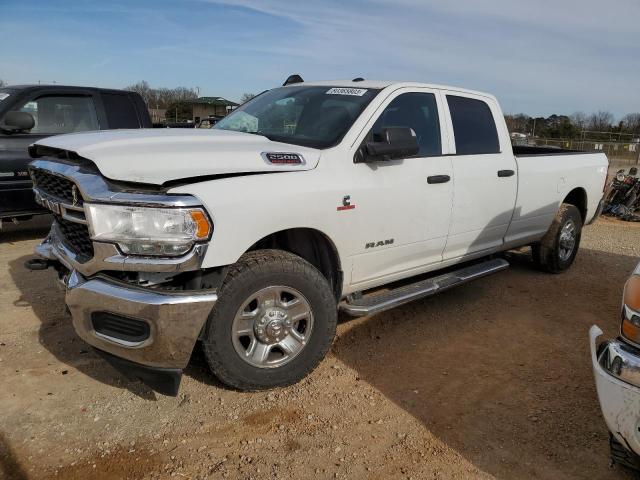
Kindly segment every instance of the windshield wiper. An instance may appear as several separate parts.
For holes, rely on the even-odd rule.
[[[275,141],[274,138],[278,138],[277,136],[269,134],[265,132],[256,131],[254,132],[244,132],[247,133],[255,135],[262,136],[272,141]]]

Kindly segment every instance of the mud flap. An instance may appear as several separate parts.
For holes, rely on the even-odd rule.
[[[146,366],[117,357],[111,354],[98,349],[93,349],[100,355],[112,366],[126,377],[130,379],[140,381],[158,393],[169,396],[177,396],[183,373],[181,369],[177,369],[153,367]]]

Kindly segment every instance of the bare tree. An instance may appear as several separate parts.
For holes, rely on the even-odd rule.
[[[526,133],[528,130],[528,125],[531,119],[528,115],[521,113],[513,115],[505,115],[505,119],[509,132],[514,133]]]
[[[610,130],[614,121],[614,117],[610,112],[606,111],[598,111],[598,112],[591,114],[588,119],[587,124],[589,129],[595,131],[605,132]]]
[[[631,113],[624,116],[622,120],[624,129],[625,130],[631,133],[640,133],[640,113]]]
[[[255,94],[251,93],[243,93],[241,97],[240,98],[240,104],[243,104],[255,97]]]
[[[574,126],[580,130],[584,130],[587,128],[588,120],[588,115],[583,112],[579,111],[575,112],[569,117]]]
[[[152,88],[147,81],[142,81],[126,87],[126,90],[133,91],[139,93],[149,108],[167,108],[171,105],[186,100],[197,98],[197,92],[195,89],[186,87],[177,87],[172,89],[166,88]]]
[[[7,84],[4,80],[0,79],[0,87],[3,87],[7,85]]]

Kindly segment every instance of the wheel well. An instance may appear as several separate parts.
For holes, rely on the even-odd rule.
[[[586,191],[582,188],[575,188],[567,195],[563,201],[563,203],[574,205],[580,212],[582,218],[583,224],[586,220],[587,210],[587,196]]]
[[[319,231],[308,228],[297,228],[280,231],[269,235],[256,242],[248,251],[263,249],[280,249],[302,257],[318,269],[328,280],[333,290],[337,300],[341,299],[343,274],[341,270],[339,257],[336,248],[328,237]]]

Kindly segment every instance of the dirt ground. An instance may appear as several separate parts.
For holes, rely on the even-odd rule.
[[[352,320],[343,317],[331,354],[310,377],[294,387],[263,393],[241,393],[223,388],[208,373],[200,352],[195,353],[176,399],[157,395],[140,383],[123,378],[76,336],[63,307],[63,294],[56,288],[54,271],[28,272],[22,265],[46,231],[43,219],[16,226],[9,225],[0,235],[0,340],[0,478],[24,479],[217,478],[368,478],[375,479],[398,478],[552,478],[629,479],[630,473],[609,465],[606,427],[599,411],[590,362],[587,334],[589,326],[597,322],[609,336],[617,333],[622,284],[640,258],[640,225],[604,219],[585,230],[582,247],[572,270],[555,276],[535,272],[525,252],[508,254],[513,266],[509,270],[434,297],[367,318]]]

